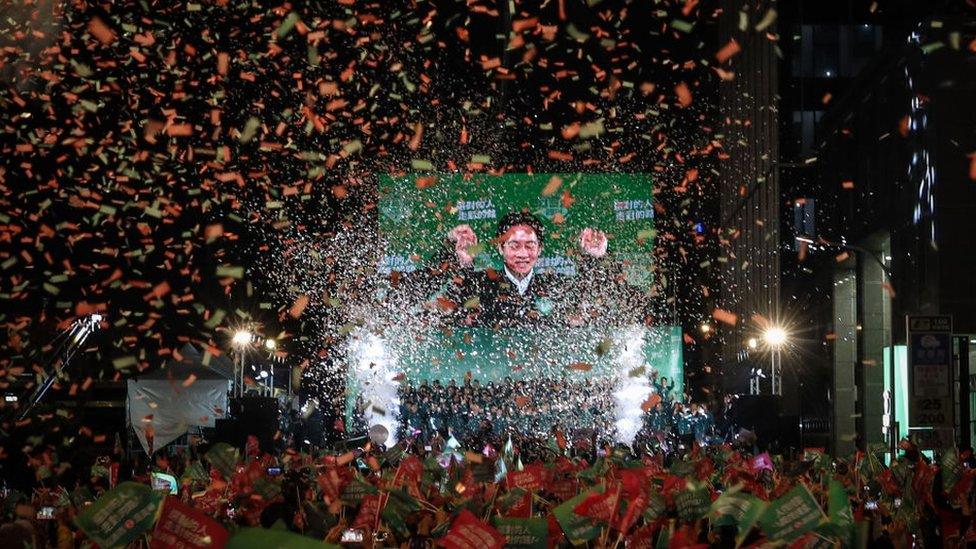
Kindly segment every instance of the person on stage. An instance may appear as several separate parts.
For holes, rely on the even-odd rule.
[[[460,225],[451,230],[448,236],[453,245],[458,264],[463,268],[446,294],[449,305],[457,307],[457,315],[464,325],[499,326],[519,325],[524,323],[535,324],[554,320],[571,323],[581,322],[581,318],[574,318],[574,312],[567,301],[572,297],[572,288],[556,276],[543,272],[536,272],[535,267],[544,247],[545,232],[543,226],[535,216],[522,212],[511,212],[500,220],[494,242],[505,266],[501,272],[491,269],[480,272],[471,269],[475,260],[470,251],[478,245],[478,238],[469,225]],[[603,258],[607,251],[607,236],[601,231],[587,227],[580,232],[579,245],[586,259],[593,260]]]

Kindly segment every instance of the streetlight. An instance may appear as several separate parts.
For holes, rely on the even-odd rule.
[[[763,339],[770,349],[772,394],[782,396],[781,361],[781,349],[788,339],[788,335],[785,329],[779,326],[770,326],[763,331]]]
[[[274,357],[272,356],[270,368],[270,374],[269,378],[270,388],[270,393],[273,398],[274,396],[274,379],[275,377],[274,372],[275,366],[274,361]],[[277,347],[277,344],[275,340],[270,338],[267,338],[264,343],[265,349],[270,353],[274,353]]]
[[[235,332],[232,339],[233,344],[238,347],[243,347],[251,343],[254,337],[254,336],[250,331],[242,329]]]
[[[239,397],[244,396],[244,379],[245,375],[244,368],[244,359],[247,347],[254,341],[254,334],[246,329],[239,329],[234,334],[232,338],[232,344],[238,349],[238,365],[237,363],[238,373],[235,380],[236,390],[235,395]]]

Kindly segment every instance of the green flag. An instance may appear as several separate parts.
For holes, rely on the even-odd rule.
[[[759,520],[761,527],[771,540],[779,540],[790,541],[814,529],[826,518],[815,498],[803,484],[799,484],[782,497],[771,503]]]
[[[227,443],[219,442],[212,446],[205,456],[210,462],[213,467],[217,468],[226,479],[230,478],[236,470],[237,463],[239,459],[239,450]]]
[[[658,535],[657,541],[655,545],[655,549],[669,549],[670,545],[670,540],[674,527],[674,519],[668,521],[668,524],[662,527]]]
[[[595,525],[589,518],[575,514],[574,508],[581,503],[589,496],[599,492],[591,490],[568,500],[556,507],[552,511],[568,540],[574,545],[579,545],[589,540],[597,538],[601,532],[601,528]]]
[[[344,504],[352,506],[357,506],[361,503],[364,496],[368,494],[377,494],[378,491],[376,487],[364,481],[357,475],[355,478],[351,479],[342,491],[341,498]]]
[[[943,455],[940,464],[942,476],[943,491],[949,492],[953,489],[961,474],[961,469],[957,454],[955,449],[947,449]]]
[[[765,511],[769,504],[750,494],[741,492],[737,487],[720,495],[710,506],[709,515],[713,519],[712,524],[715,526],[736,525],[741,533],[746,534],[755,524],[758,519]]]
[[[380,513],[381,518],[401,537],[405,539],[410,537],[410,532],[406,520],[408,515],[421,509],[422,505],[412,496],[403,489],[389,489],[387,501]]]
[[[847,492],[843,484],[836,480],[832,479],[829,484],[828,491],[828,506],[829,518],[833,533],[840,537],[845,546],[850,546],[853,538],[854,524],[854,518]]]
[[[261,528],[240,528],[228,541],[225,549],[342,549],[337,545],[330,544],[284,530],[277,530]]]
[[[273,500],[282,494],[281,484],[269,478],[262,476],[260,476],[253,481],[253,493],[261,496],[264,501],[269,502]]]
[[[711,502],[710,492],[707,487],[684,489],[674,495],[674,501],[678,512],[678,516],[684,521],[693,521],[702,517],[709,509]]]
[[[132,482],[124,482],[115,488],[104,494],[84,510],[76,519],[77,524],[85,534],[103,548],[125,547],[154,525],[163,496],[146,485]]]
[[[548,545],[548,521],[543,518],[533,518],[527,519],[494,517],[493,522],[494,527],[506,538],[505,548],[522,549],[546,549]]]

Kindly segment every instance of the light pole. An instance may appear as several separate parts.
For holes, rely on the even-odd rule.
[[[241,398],[244,394],[244,379],[245,355],[248,347],[254,339],[254,334],[248,330],[243,329],[235,332],[232,339],[232,343],[237,350],[238,358],[237,370],[235,377],[235,388],[234,395]]]
[[[782,346],[786,343],[788,336],[786,331],[781,327],[777,326],[767,327],[763,334],[763,338],[770,350],[771,364],[771,374],[772,394],[782,396],[781,350]]]
[[[270,396],[274,396],[275,363],[274,358],[274,352],[277,348],[277,344],[275,340],[269,338],[265,340],[265,349],[271,354],[271,358],[269,370],[270,386]]]

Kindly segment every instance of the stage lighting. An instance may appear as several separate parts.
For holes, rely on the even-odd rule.
[[[747,345],[749,349],[754,350],[758,347],[758,340],[754,337],[752,337],[747,340]]]
[[[711,325],[707,324],[708,323],[703,323],[700,327],[701,331],[706,334],[707,334],[712,330]]]
[[[264,344],[266,349],[269,351],[273,351],[276,349],[277,345],[275,340],[273,339],[266,339]]]

